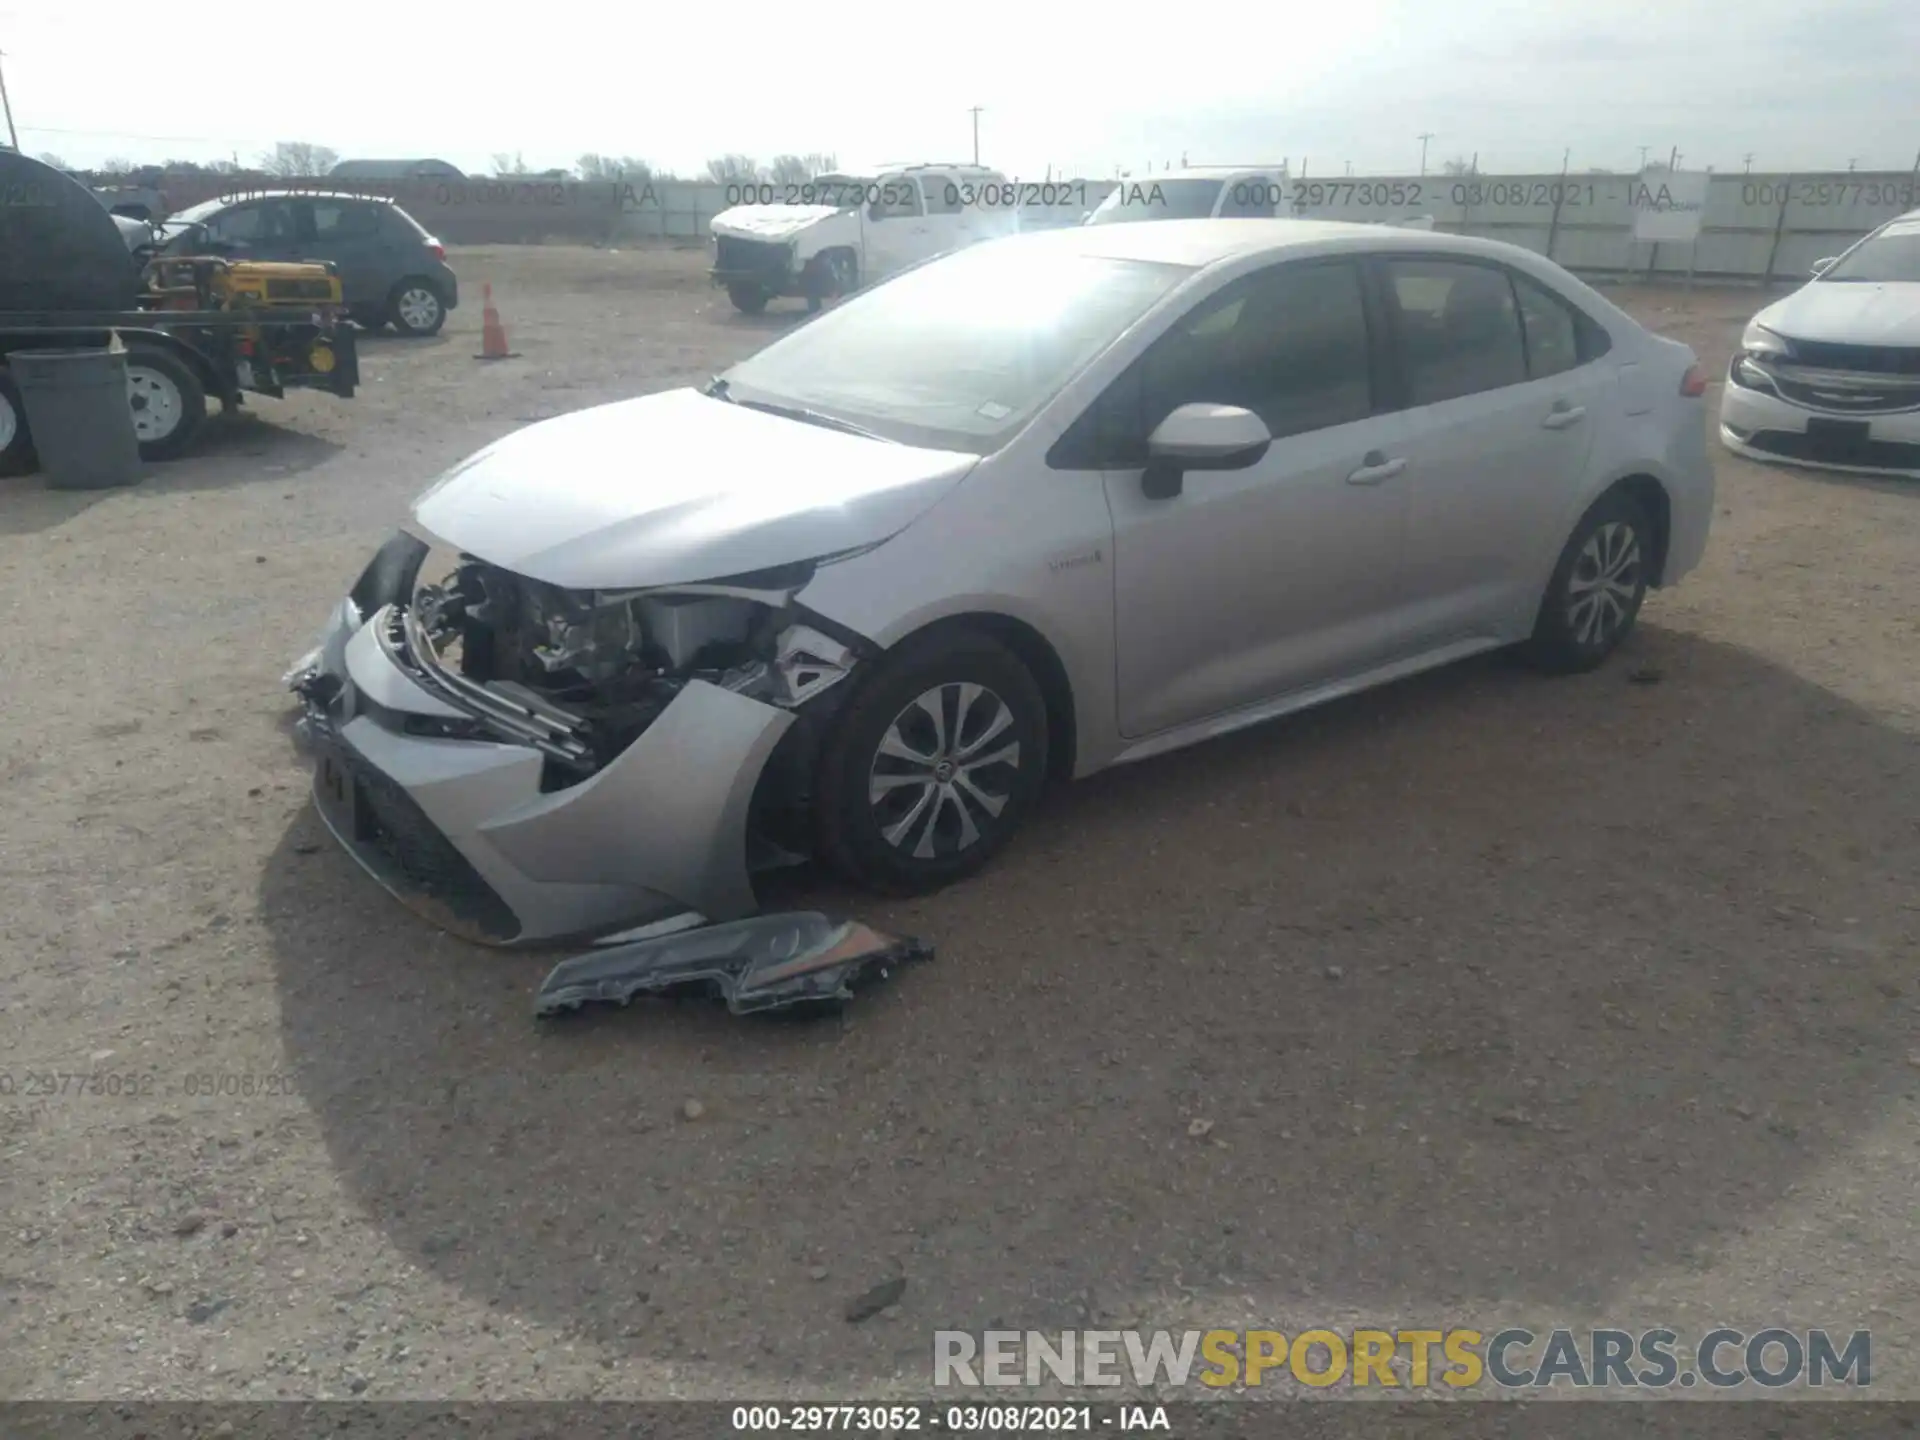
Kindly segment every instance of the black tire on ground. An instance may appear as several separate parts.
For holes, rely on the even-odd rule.
[[[852,257],[843,251],[832,251],[821,256],[811,277],[806,297],[806,308],[809,313],[818,313],[828,299],[839,299],[852,292],[858,286]]]
[[[768,294],[761,286],[749,283],[738,282],[727,285],[729,297],[736,309],[746,314],[755,315],[764,311],[769,299]]]
[[[445,301],[438,288],[429,280],[418,276],[405,278],[395,285],[389,296],[387,318],[401,335],[413,338],[425,338],[438,334],[448,316]]]
[[[177,457],[190,445],[206,417],[206,393],[200,378],[188,364],[163,348],[133,343],[126,352],[130,404],[133,408],[141,458],[147,461],[163,461]]]
[[[1644,505],[1628,491],[1616,489],[1599,498],[1575,526],[1545,589],[1533,634],[1521,650],[1532,664],[1551,673],[1569,674],[1589,671],[1600,665],[1632,630],[1644,598],[1656,549],[1652,523]]]
[[[1047,772],[1047,712],[1042,690],[1025,666],[997,640],[954,627],[913,639],[880,660],[836,718],[816,771],[814,818],[819,855],[846,878],[883,893],[912,894],[938,889],[981,870],[1008,841],[1040,794]]]
[[[17,385],[5,368],[0,367],[0,475],[14,475],[32,473],[38,463]]]

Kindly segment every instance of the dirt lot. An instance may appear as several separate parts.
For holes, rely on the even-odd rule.
[[[0,484],[1,803],[0,1394],[15,1397],[640,1397],[923,1393],[935,1327],[1358,1323],[1871,1328],[1876,1393],[1918,1396],[1916,935],[1920,928],[1920,623],[1909,603],[1920,541],[1920,490],[1720,461],[1721,507],[1704,569],[1651,604],[1629,649],[1595,676],[1549,682],[1499,660],[1474,663],[1056,793],[1024,840],[984,878],[923,903],[875,904],[803,878],[795,895],[934,940],[940,956],[824,1024],[746,1024],[692,1003],[537,1027],[529,1003],[547,960],[473,949],[439,935],[379,892],[320,831],[289,743],[280,673],[428,477],[484,442],[540,416],[706,376],[794,318],[740,318],[701,281],[699,253],[499,248],[457,254],[469,304],[435,343],[369,342],[360,399],[267,402],[134,490],[82,497]],[[1756,295],[1620,292],[1632,310],[1721,364]],[[480,281],[491,280],[520,360],[477,365]],[[858,1326],[841,1314],[851,1296],[900,1274],[903,1302]]]

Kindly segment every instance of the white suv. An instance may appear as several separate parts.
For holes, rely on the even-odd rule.
[[[727,185],[728,200],[735,202],[710,222],[714,259],[711,275],[743,313],[759,313],[774,296],[803,296],[809,309],[933,256],[1016,230],[1015,187],[998,171],[971,165],[918,164],[883,168],[871,174],[831,173],[793,184],[751,181]]]

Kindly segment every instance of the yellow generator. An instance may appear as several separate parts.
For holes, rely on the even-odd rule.
[[[189,256],[155,259],[147,265],[147,286],[158,310],[288,309],[308,313],[320,312],[330,321],[344,306],[341,280],[332,265],[315,262],[231,261],[215,257]]]

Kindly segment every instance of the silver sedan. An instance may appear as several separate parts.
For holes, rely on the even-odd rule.
[[[304,697],[319,809],[341,842],[384,884],[446,926],[494,943],[546,941],[751,913],[756,871],[813,857],[883,892],[938,888],[976,871],[1009,842],[1051,778],[1083,777],[1495,647],[1518,646],[1550,672],[1596,667],[1630,632],[1648,587],[1673,584],[1700,560],[1713,507],[1700,369],[1687,347],[1656,336],[1551,262],[1496,242],[1359,225],[1200,220],[1075,228],[996,241],[919,266],[805,324],[711,383],[577,412],[515,432],[443,475],[361,576],[289,683]]]

